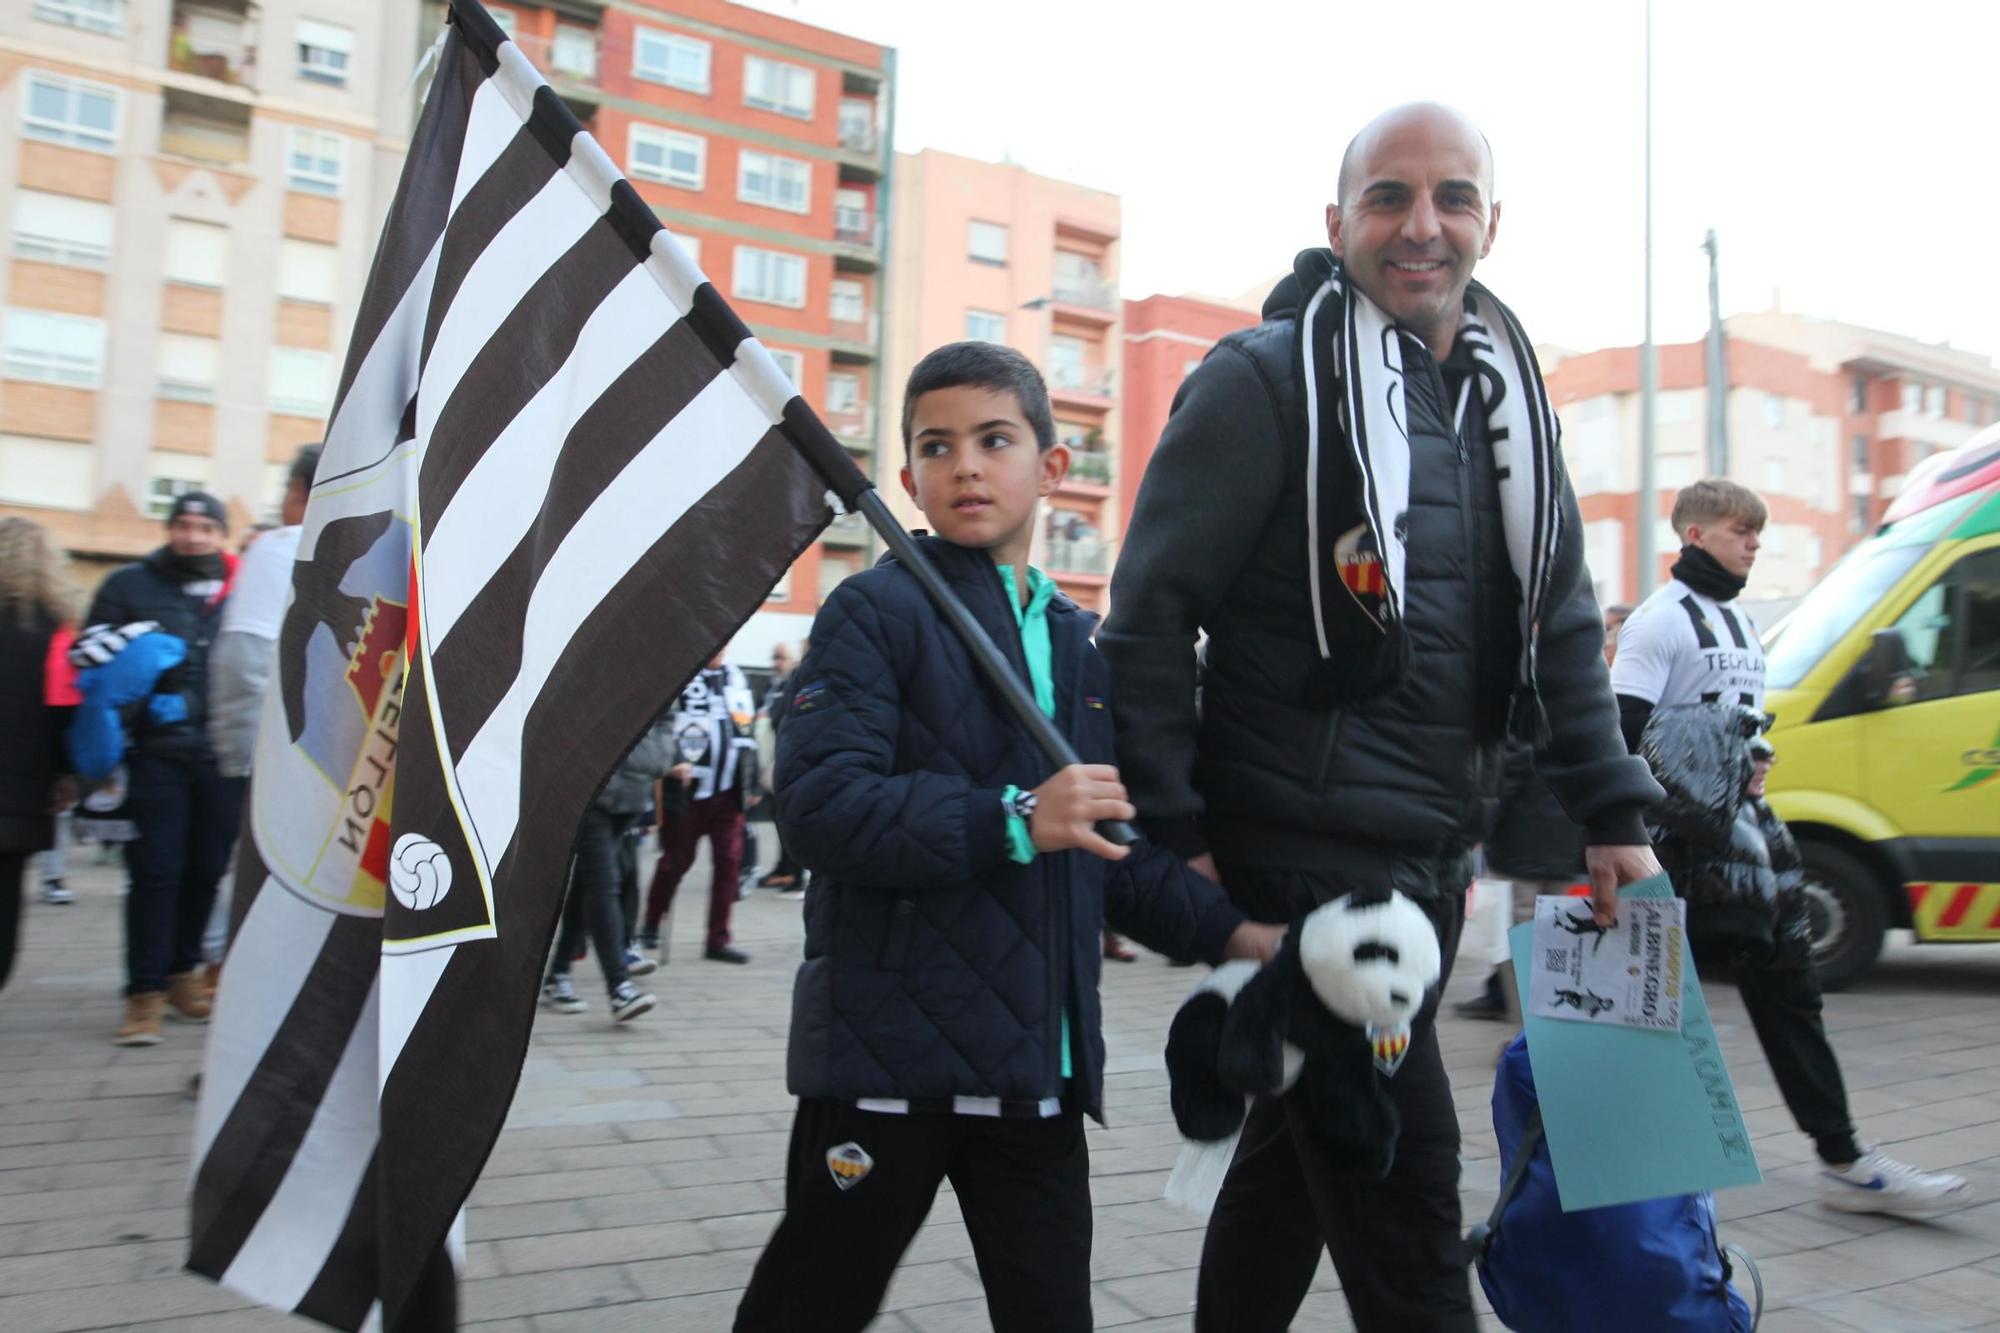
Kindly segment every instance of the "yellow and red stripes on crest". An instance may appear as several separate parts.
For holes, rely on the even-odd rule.
[[[2000,938],[2000,883],[1945,883],[1911,883],[1906,885],[1915,933],[1921,939],[1983,940]]]

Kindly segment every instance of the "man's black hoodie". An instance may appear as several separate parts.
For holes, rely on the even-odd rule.
[[[1140,489],[1112,586],[1112,612],[1097,641],[1115,676],[1120,771],[1150,836],[1189,856],[1215,845],[1241,864],[1311,866],[1331,850],[1359,843],[1405,853],[1448,854],[1481,841],[1493,823],[1519,643],[1518,586],[1504,552],[1492,456],[1476,403],[1460,436],[1450,420],[1463,355],[1438,363],[1418,338],[1403,338],[1412,458],[1405,611],[1408,660],[1384,671],[1379,634],[1355,617],[1324,662],[1315,643],[1307,570],[1305,394],[1299,381],[1296,312],[1331,267],[1328,251],[1307,251],[1265,302],[1263,323],[1224,339],[1184,383]],[[1521,687],[1540,695],[1550,733],[1536,763],[1571,817],[1599,844],[1644,844],[1640,810],[1660,794],[1643,764],[1625,753],[1602,653],[1602,620],[1582,557],[1582,524],[1567,478],[1562,479],[1561,523],[1534,679]],[[1345,476],[1355,526],[1363,523],[1358,470]],[[1208,633],[1197,683],[1196,640]]]

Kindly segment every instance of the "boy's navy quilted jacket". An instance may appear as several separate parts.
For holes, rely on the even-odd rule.
[[[1034,789],[1053,771],[908,571],[892,557],[839,585],[815,621],[809,654],[789,683],[791,697],[778,748],[778,820],[785,842],[815,875],[805,901],[805,956],[795,987],[787,1082],[796,1096],[848,1099],[980,1096],[1027,1103],[1061,1095],[1059,1020],[1069,1013],[1074,1081],[1084,1109],[1101,1119],[1104,1056],[1099,1011],[1100,930],[1108,924],[1169,955],[1215,962],[1242,917],[1219,890],[1170,853],[1142,842],[1117,864],[1081,852],[1043,853],[1024,866],[1007,857],[1003,788]],[[1107,671],[1089,640],[1096,619],[1059,594],[1048,605],[1058,725],[1086,763],[1114,763]],[[1027,665],[1006,593],[988,553],[926,537],[921,546],[1026,683]]]

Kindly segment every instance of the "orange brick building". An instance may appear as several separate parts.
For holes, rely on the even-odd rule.
[[[895,53],[889,48],[721,0],[637,0],[609,5],[583,0],[536,4],[491,0],[488,7],[786,370],[803,395],[872,476],[880,442],[885,224]],[[765,660],[772,643],[804,638],[824,586],[865,564],[874,546],[867,528],[852,517],[837,523],[798,562],[733,644],[733,655],[748,664]]]
[[[1121,470],[1133,481],[1123,491],[1120,531],[1128,524],[1142,474],[1170,414],[1173,399],[1186,377],[1221,337],[1259,322],[1257,310],[1191,296],[1156,295],[1125,302],[1123,399],[1125,435],[1121,450]]]

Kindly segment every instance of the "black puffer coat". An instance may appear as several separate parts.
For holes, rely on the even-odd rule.
[[[1149,834],[1188,854],[1212,845],[1235,861],[1282,867],[1318,864],[1358,841],[1420,855],[1450,855],[1482,840],[1495,817],[1519,648],[1519,589],[1506,553],[1484,412],[1467,411],[1463,436],[1452,423],[1457,354],[1442,367],[1417,339],[1403,338],[1411,455],[1405,618],[1410,661],[1385,690],[1367,674],[1381,640],[1341,640],[1324,663],[1317,648],[1309,597],[1305,404],[1297,346],[1297,311],[1327,258],[1308,251],[1266,301],[1262,324],[1224,339],[1184,382],[1141,487],[1112,586],[1112,613],[1099,640],[1118,687],[1120,768]],[[1564,529],[1550,571],[1534,684],[1552,732],[1540,768],[1567,812],[1601,843],[1643,843],[1639,810],[1659,794],[1622,742],[1602,652],[1602,624],[1583,559],[1583,526],[1566,480],[1559,498]],[[1345,479],[1352,523],[1364,522],[1358,467]],[[1208,633],[1197,717],[1194,641]]]
[[[784,843],[815,876],[805,902],[805,957],[795,984],[787,1084],[798,1097],[931,1099],[966,1095],[1030,1103],[1061,1095],[1060,1022],[1067,1013],[1074,1080],[1085,1110],[1101,1118],[1104,1058],[1099,1009],[1100,929],[1106,923],[1171,956],[1216,962],[1243,915],[1177,856],[1142,842],[1116,864],[1081,852],[1045,853],[1022,865],[1008,858],[1003,788],[1034,789],[1051,774],[1050,765],[974,666],[913,575],[892,558],[840,584],[813,624],[810,651],[788,684],[791,695],[778,741],[777,816]],[[1089,641],[1093,618],[1059,594],[1048,605],[1057,724],[1086,763],[1111,763],[1113,740],[1107,673]],[[1018,628],[991,557],[929,537],[922,547],[1024,681],[1030,679]]]
[[[186,720],[163,725],[151,722],[140,709],[129,742],[134,752],[184,760],[211,760],[214,753],[207,734],[208,653],[219,628],[228,579],[234,568],[234,556],[219,556],[219,577],[197,573],[162,546],[143,560],[112,572],[97,590],[84,624],[118,626],[148,620],[185,643],[188,653],[180,665],[161,677],[155,693],[179,693],[187,704]]]
[[[63,745],[63,730],[72,709],[48,706],[45,666],[55,623],[39,615],[23,625],[0,609],[0,852],[33,852],[51,847],[53,828],[50,805],[54,780],[69,769]],[[12,886],[0,885],[0,892],[12,892]]]

